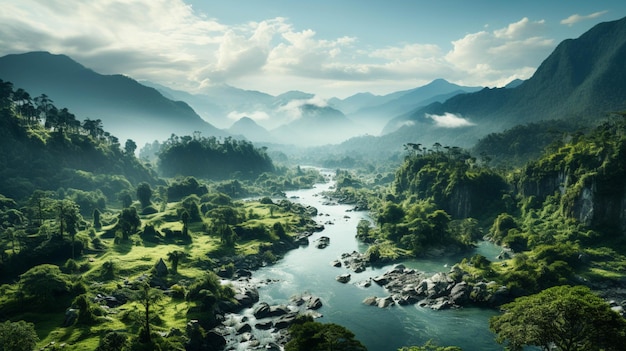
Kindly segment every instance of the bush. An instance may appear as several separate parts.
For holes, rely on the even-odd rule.
[[[35,348],[36,344],[39,340],[34,328],[34,324],[23,321],[13,322],[7,321],[0,324],[0,349],[8,351],[31,351]]]

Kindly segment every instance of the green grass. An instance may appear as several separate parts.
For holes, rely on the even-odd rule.
[[[189,223],[190,241],[179,238],[163,238],[156,242],[145,241],[139,234],[132,234],[127,241],[115,243],[115,224],[108,224],[95,234],[107,248],[101,251],[88,250],[86,254],[76,259],[78,265],[89,266],[88,270],[82,273],[82,280],[88,288],[87,295],[91,297],[98,293],[109,293],[115,290],[127,280],[131,281],[144,274],[149,273],[161,257],[170,268],[168,253],[176,250],[186,252],[186,257],[180,260],[177,274],[170,273],[165,279],[171,286],[182,279],[192,280],[203,275],[214,259],[223,254],[240,254],[247,255],[258,254],[262,245],[279,239],[270,230],[276,222],[282,223],[289,234],[301,230],[298,225],[302,222],[299,215],[287,212],[274,205],[267,205],[256,202],[240,202],[235,205],[248,219],[239,225],[252,227],[265,226],[269,235],[259,238],[252,238],[237,241],[234,249],[223,249],[219,237],[205,231],[211,219]],[[38,348],[44,347],[53,342],[57,345],[65,344],[64,350],[94,350],[97,346],[101,336],[112,330],[124,332],[129,336],[135,336],[142,323],[136,319],[143,313],[143,306],[136,302],[129,302],[115,309],[110,313],[98,318],[99,322],[90,326],[75,325],[67,327],[62,327],[65,311],[70,306],[74,296],[70,296],[56,301],[53,311],[49,306],[21,310],[13,299],[18,288],[16,284],[0,285],[0,305],[3,311],[11,314],[10,320],[25,320],[34,323],[39,339]],[[166,331],[173,327],[184,331],[189,317],[188,311],[192,304],[183,299],[166,297],[152,310],[158,318],[153,325],[154,331]],[[176,212],[178,204],[168,204],[165,211],[141,217],[143,226],[152,224],[161,234],[167,229],[175,232],[182,231],[183,225]],[[114,265],[114,276],[108,277],[103,275],[103,266],[110,262]]]

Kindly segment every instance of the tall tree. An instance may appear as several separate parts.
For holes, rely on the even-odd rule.
[[[145,182],[141,182],[143,183],[138,184],[137,188],[136,193],[137,198],[141,204],[142,208],[143,208],[147,207],[151,205],[151,198],[153,193],[151,188],[149,184]]]
[[[140,303],[144,306],[144,324],[139,336],[140,341],[144,343],[150,344],[152,341],[151,337],[150,320],[151,307],[163,299],[163,293],[157,289],[151,288],[149,284],[145,283],[140,290],[138,294],[138,299]]]

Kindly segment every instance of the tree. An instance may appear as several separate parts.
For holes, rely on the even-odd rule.
[[[133,207],[123,209],[118,218],[118,225],[122,232],[123,238],[125,240],[127,240],[130,234],[135,233],[141,225],[141,220],[138,214],[136,209]]]
[[[31,351],[36,348],[36,344],[39,340],[34,328],[34,324],[23,321],[14,322],[6,321],[4,323],[0,323],[0,350],[5,351]]]
[[[76,257],[75,256],[75,238],[78,228],[78,224],[82,219],[80,215],[79,207],[75,202],[70,200],[65,199],[58,202],[58,219],[60,235],[62,237],[65,229],[66,229],[71,239],[72,249],[72,258]]]
[[[160,290],[156,289],[150,287],[148,283],[145,283],[138,293],[138,299],[140,303],[144,306],[145,316],[143,329],[140,332],[139,338],[141,342],[146,343],[152,343],[150,328],[150,307],[158,302],[163,299],[164,295]]]
[[[310,350],[317,350],[340,351],[344,350],[357,351],[366,350],[365,346],[361,344],[358,340],[354,339],[354,334],[346,328],[336,324],[331,323],[325,324],[313,321],[312,317],[299,317],[289,329],[290,334],[292,338],[285,346],[285,351]]]
[[[128,338],[124,335],[120,333],[116,332],[110,332],[100,339],[98,347],[97,346],[96,351],[122,351],[126,349],[129,345]]]
[[[131,139],[127,139],[125,143],[124,150],[124,152],[128,155],[134,155],[135,151],[136,151],[137,147],[136,143]]]
[[[502,306],[504,313],[490,318],[490,327],[497,335],[497,342],[506,343],[509,350],[522,350],[524,346],[537,346],[546,351],[552,350],[571,351],[596,350],[622,350],[626,339],[626,320],[610,308],[607,303],[584,286],[557,286],[544,290],[538,294],[518,298],[514,301]]]
[[[136,192],[137,198],[141,204],[142,208],[143,208],[147,207],[151,205],[151,198],[153,194],[152,190],[149,184],[145,182],[141,182],[143,183],[138,184]]]
[[[177,269],[178,265],[180,259],[186,257],[186,253],[182,251],[178,250],[175,250],[167,253],[167,259],[171,264],[171,269],[173,273],[177,273]]]
[[[94,228],[99,230],[102,226],[101,219],[101,215],[100,211],[96,208],[93,212],[93,224]]]
[[[71,285],[69,278],[66,274],[63,274],[58,266],[50,264],[41,264],[30,269],[26,272],[20,275],[20,293],[24,294],[27,298],[31,298],[36,301],[43,303],[49,302],[56,296],[69,292]]]

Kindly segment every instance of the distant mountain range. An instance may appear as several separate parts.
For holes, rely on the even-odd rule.
[[[190,106],[183,102],[167,99],[155,89],[147,87],[128,77],[121,75],[101,75],[83,66],[64,55],[55,55],[45,52],[32,52],[18,55],[8,55],[0,58],[0,79],[12,82],[16,88],[22,88],[28,92],[32,98],[44,94],[50,97],[58,108],[66,107],[81,120],[88,118],[102,120],[105,129],[122,140],[133,139],[139,145],[157,139],[167,139],[172,133],[182,135],[199,131],[206,135],[216,135],[223,136],[228,134],[203,120]]]
[[[384,127],[389,139],[399,142],[421,142],[431,144],[436,141],[461,146],[470,146],[480,137],[490,132],[500,131],[521,124],[542,120],[572,118],[591,120],[604,117],[611,111],[626,111],[626,25],[626,18],[620,20],[598,24],[580,37],[563,41],[539,67],[531,78],[520,84],[516,81],[508,88],[484,89],[474,93],[457,95],[441,103],[435,103],[394,118]]]
[[[204,135],[225,136],[232,135],[246,138],[251,141],[294,144],[305,146],[339,143],[349,138],[367,133],[378,134],[384,124],[397,114],[421,106],[430,101],[442,101],[448,96],[476,88],[464,88],[439,79],[424,87],[380,96],[361,94],[343,100],[333,99],[328,104],[315,98],[314,94],[298,91],[289,91],[276,97],[262,92],[245,90],[225,85],[209,86],[196,95],[149,82],[138,82],[129,77],[121,75],[103,75],[85,67],[64,55],[55,55],[45,52],[31,52],[0,57],[0,79],[12,82],[16,88],[22,88],[30,93],[33,98],[42,94],[48,95],[58,107],[66,107],[80,119],[101,119],[106,130],[121,139],[133,139],[140,145],[156,140],[164,140],[172,134],[189,135],[198,130]],[[350,110],[351,116],[346,116],[342,110]]]
[[[347,114],[347,116],[356,122],[363,125],[374,135],[378,135],[386,124],[394,117],[407,113],[421,107],[426,106],[434,102],[443,102],[449,98],[459,94],[477,91],[484,87],[472,87],[460,86],[449,82],[443,79],[437,79],[426,85],[409,90],[395,92],[387,95],[379,96],[373,95],[369,93],[362,93],[354,95],[343,100],[337,99],[333,99],[329,100],[329,104]]]
[[[342,100],[334,98],[325,102],[306,92],[291,91],[277,96],[220,85],[204,88],[200,93],[192,94],[147,82],[140,83],[124,75],[101,75],[83,66],[66,56],[40,52],[10,55],[0,58],[0,79],[13,82],[16,88],[24,88],[33,97],[46,93],[58,107],[67,107],[80,119],[102,119],[105,129],[122,139],[134,139],[140,146],[155,139],[166,139],[172,134],[189,135],[198,130],[204,135],[226,136],[231,135],[244,137],[250,140],[306,146],[343,143],[336,148],[349,153],[359,152],[368,155],[402,150],[402,145],[409,142],[430,145],[436,142],[447,145],[468,147],[487,134],[535,121],[562,118],[600,118],[613,111],[626,109],[626,19],[599,24],[580,37],[562,42],[540,66],[532,77],[525,81],[515,80],[503,88],[464,87],[439,79],[421,87],[380,96],[362,92]]]

